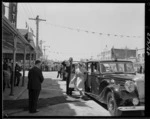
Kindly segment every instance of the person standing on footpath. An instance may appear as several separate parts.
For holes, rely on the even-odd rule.
[[[5,83],[4,88],[6,85],[9,89],[10,88],[10,84],[11,72],[9,71],[9,67],[7,62],[6,61],[5,59],[3,66],[3,75],[4,83],[3,81],[4,85]]]
[[[61,64],[58,64],[57,67],[58,75],[57,73],[57,77],[58,79],[60,75],[61,78],[61,72],[62,68]]]
[[[30,113],[34,113],[38,112],[37,107],[38,98],[40,93],[41,88],[41,84],[44,80],[44,79],[41,68],[41,62],[40,60],[36,60],[35,62],[35,66],[29,70],[28,77],[28,82],[29,98],[29,111]]]
[[[62,80],[65,81],[66,81],[66,76],[65,78],[66,72],[66,62],[68,61],[64,61],[61,63],[62,67]]]
[[[72,93],[72,91],[69,87],[70,80],[71,78],[71,74],[72,66],[73,58],[71,57],[70,56],[69,61],[66,62],[66,93],[67,95],[71,95]]]
[[[14,84],[15,86],[19,86],[21,75],[20,70],[21,72],[21,68],[17,62],[16,61],[15,71],[15,75]],[[16,80],[17,80],[17,81],[16,82]]]

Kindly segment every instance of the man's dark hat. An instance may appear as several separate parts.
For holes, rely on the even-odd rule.
[[[36,64],[38,64],[42,62],[40,60],[36,60],[35,63]]]

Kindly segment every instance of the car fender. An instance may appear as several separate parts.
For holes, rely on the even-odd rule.
[[[112,92],[114,95],[114,97],[116,101],[116,102],[118,106],[121,100],[119,91],[120,91],[119,87],[120,89],[120,86],[115,84],[111,84],[107,86],[106,86],[100,95],[100,101],[106,104],[107,102],[107,96],[108,92]]]

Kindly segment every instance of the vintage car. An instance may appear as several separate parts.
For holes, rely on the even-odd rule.
[[[138,77],[138,76],[134,70],[133,64],[131,61],[113,60],[109,60],[105,61],[87,61],[86,63],[86,67],[88,71],[88,74],[86,74],[85,89],[86,94],[91,96],[102,103],[106,103],[107,107],[108,110],[112,116],[118,116],[122,115],[122,112],[127,111],[139,111],[143,113],[141,114],[144,114],[145,108],[145,86],[144,81],[145,83],[144,77]]]

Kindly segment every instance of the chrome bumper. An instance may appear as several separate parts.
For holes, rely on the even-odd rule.
[[[145,106],[122,106],[117,108],[119,109],[117,110],[124,111],[144,111],[145,110]]]

